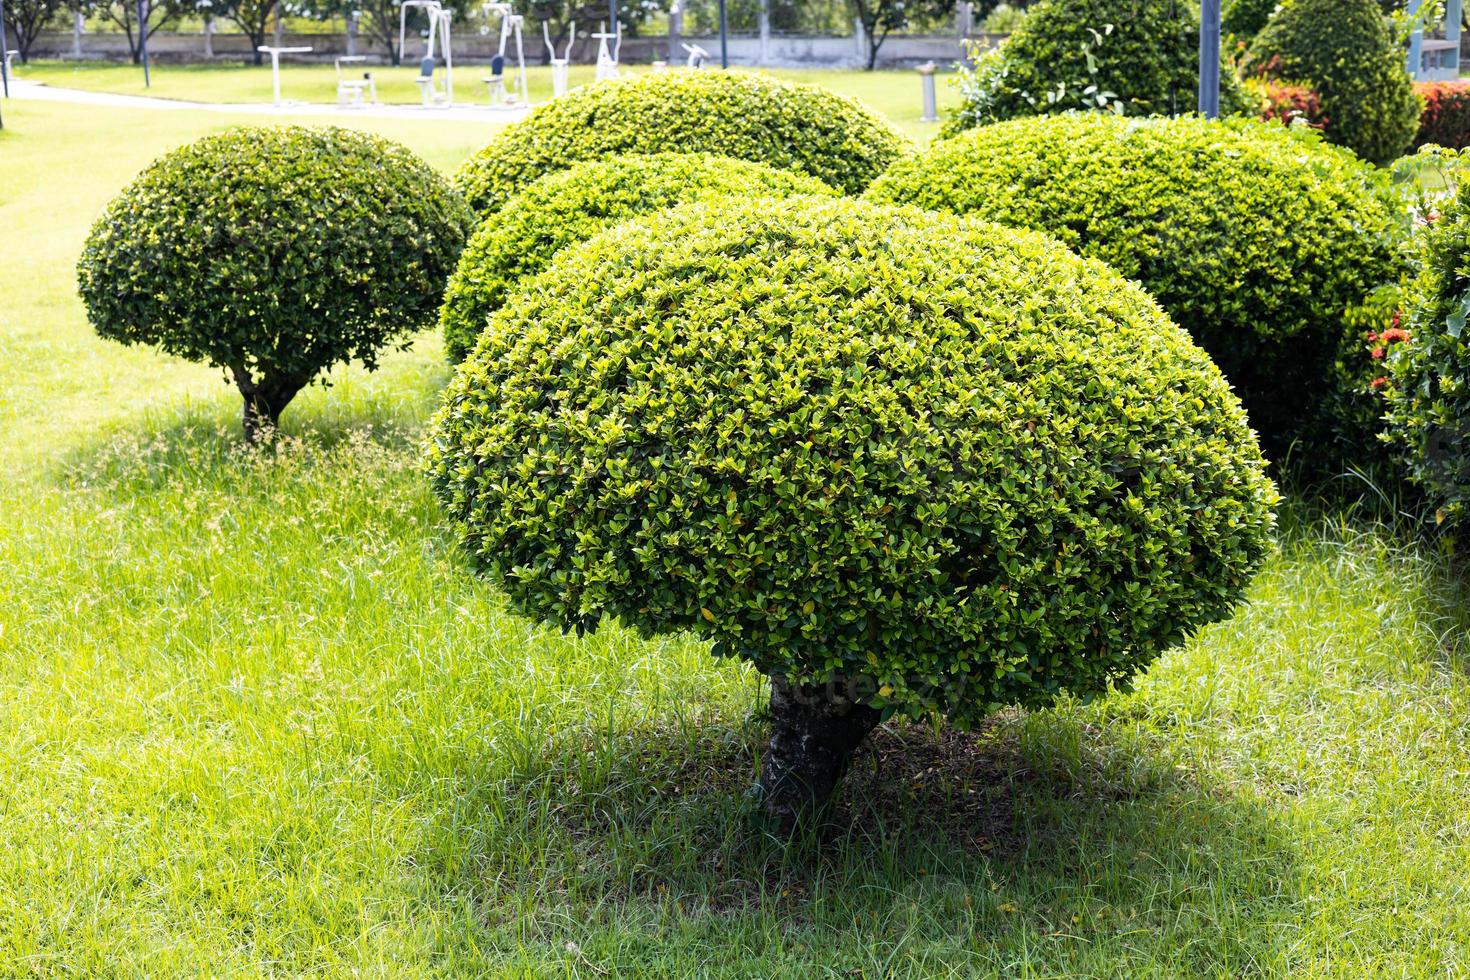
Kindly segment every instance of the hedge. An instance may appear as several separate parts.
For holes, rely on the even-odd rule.
[[[460,198],[437,173],[402,146],[358,131],[332,127],[242,127],[199,140],[159,158],[113,201],[92,229],[77,266],[80,290],[90,321],[101,336],[121,342],[154,345],[166,353],[219,367],[234,380],[244,399],[246,436],[277,423],[280,412],[299,390],[333,364],[356,360],[373,369],[381,350],[431,322],[470,227],[471,216]]]
[[[1126,116],[1186,114],[1197,109],[1199,24],[1197,5],[1181,0],[1041,0],[1030,8],[1020,27],[1000,47],[980,57],[971,71],[961,71],[961,105],[946,123],[945,136],[976,126],[1012,118],[1082,109],[1102,109]],[[1222,71],[1221,106],[1225,114],[1256,109],[1242,90],[1232,68]]]
[[[1379,284],[1395,281],[1400,270],[1394,215],[1382,196],[1380,177],[1346,153],[1322,144],[1312,132],[1255,122],[1219,123],[1196,118],[1133,120],[1091,113],[1010,121],[935,144],[924,156],[900,163],[868,191],[870,199],[963,213],[1050,233],[1083,254],[1103,259],[1123,275],[1139,281],[1214,358],[1239,392],[1272,458],[1283,458],[1297,441],[1327,453],[1334,420],[1321,417],[1340,336],[1341,313]]]
[[[1375,0],[1292,0],[1275,13],[1250,47],[1250,63],[1271,75],[1308,84],[1320,94],[1327,123],[1323,130],[1329,141],[1348,147],[1367,161],[1388,164],[1408,149],[1416,130],[1420,108],[1409,80],[1404,49],[1395,40],[1388,22]]]
[[[798,194],[833,196],[838,192],[814,178],[752,162],[704,154],[659,154],[590,161],[544,176],[510,199],[496,217],[486,221],[471,239],[448,286],[440,320],[450,361],[459,362],[470,352],[491,315],[514,288],[541,271],[564,246],[585,240],[619,221],[691,200],[723,196],[782,197]]]
[[[1417,258],[1418,271],[1406,292],[1400,335],[1377,338],[1376,356],[1388,365],[1386,389],[1390,436],[1412,478],[1421,486],[1437,509],[1437,520],[1463,531],[1470,502],[1470,363],[1470,332],[1466,326],[1470,313],[1470,189],[1462,182],[1454,195],[1420,237]]]
[[[1470,83],[1441,81],[1416,84],[1414,88],[1422,106],[1418,129],[1412,144],[1415,148],[1432,144],[1454,149],[1462,149],[1470,145]]]
[[[512,295],[449,385],[428,437],[428,467],[434,488],[470,559],[528,616],[582,631],[613,617],[647,635],[691,632],[789,686],[860,680],[872,707],[919,716],[936,711],[967,725],[1003,704],[1044,705],[1064,691],[1090,695],[1126,680],[1199,626],[1229,614],[1270,546],[1276,493],[1239,404],[1216,367],[1144,292],[1101,263],[1080,259],[1047,237],[985,223],[853,200],[702,202],[622,225],[560,253],[544,273]]]
[[[816,86],[794,84],[748,72],[680,71],[652,74],[582,87],[535,110],[524,120],[514,124],[459,169],[453,180],[476,212],[485,217],[498,210],[511,195],[545,173],[564,169],[580,161],[627,153],[710,152],[808,174],[847,193],[858,193],[907,150],[907,141],[878,116],[855,101]]]

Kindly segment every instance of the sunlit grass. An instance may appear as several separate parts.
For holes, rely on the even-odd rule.
[[[0,275],[0,976],[1098,976],[1460,976],[1470,971],[1470,717],[1465,590],[1442,555],[1363,515],[1287,516],[1282,550],[1254,585],[1251,605],[1160,661],[1130,693],[1033,714],[1004,713],[974,739],[895,727],[860,760],[842,795],[851,830],[830,841],[778,845],[747,823],[741,800],[762,735],[760,679],[685,638],[645,642],[613,626],[578,639],[523,621],[462,568],[416,466],[419,432],[449,372],[432,335],[373,374],[344,369],[286,410],[284,440],[258,452],[240,446],[236,396],[213,371],[95,339],[73,294],[72,265],[90,220],[139,168],[167,147],[240,120],[194,113],[151,114],[9,102],[0,143],[0,226],[9,229]],[[447,169],[482,140],[459,123],[373,123]]]
[[[190,101],[237,103],[271,103],[273,95],[270,67],[249,67],[237,63],[200,65],[155,65],[151,72],[151,87],[145,88],[141,67],[111,63],[43,61],[19,67],[18,77],[53,85],[96,91]],[[771,69],[768,73],[793,81],[823,85],[860,100],[891,120],[916,141],[926,142],[938,132],[938,124],[921,123],[922,99],[919,75],[911,71],[862,71],[813,69]],[[280,69],[283,98],[300,102],[335,103],[337,78],[333,65],[285,64]],[[391,104],[418,105],[417,63],[398,67],[371,66],[380,101]],[[455,101],[487,104],[489,95],[482,79],[489,73],[486,64],[460,63],[455,70]],[[543,102],[552,96],[550,68],[531,63],[527,70],[531,101]],[[593,81],[592,65],[573,65],[570,70],[570,83],[575,86]],[[941,77],[936,88],[942,110],[957,101],[957,92]],[[646,73],[647,66],[625,66],[625,74]]]

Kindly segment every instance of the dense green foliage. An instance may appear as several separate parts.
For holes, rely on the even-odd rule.
[[[979,57],[973,69],[961,72],[962,104],[946,125],[946,134],[1004,119],[1082,109],[1102,109],[1129,116],[1187,114],[1197,108],[1199,23],[1195,4],[1178,0],[1042,0],[1033,6],[1015,33],[998,48]],[[1231,68],[1222,73],[1221,110],[1230,114],[1250,106]]]
[[[748,72],[676,72],[646,75],[583,87],[534,110],[528,118],[511,126],[462,166],[453,179],[474,210],[483,216],[497,211],[509,196],[543,174],[565,168],[578,161],[625,153],[710,152],[809,174],[848,193],[859,192],[904,152],[906,142],[891,126],[858,103],[821,87],[795,84]]]
[[[1388,362],[1388,418],[1390,434],[1411,475],[1440,509],[1440,518],[1463,526],[1470,497],[1470,331],[1466,331],[1470,310],[1470,188],[1462,182],[1453,200],[1446,204],[1437,220],[1422,232],[1417,253],[1418,271],[1405,293],[1404,342],[1391,344],[1380,340],[1380,357]]]
[[[1268,548],[1276,496],[1239,405],[1213,364],[1142,290],[1040,235],[932,213],[851,201],[794,200],[694,206],[628,223],[560,254],[544,274],[511,297],[447,390],[428,451],[434,486],[475,564],[503,587],[520,610],[569,628],[591,629],[609,615],[649,635],[689,630],[767,673],[802,683],[858,678],[878,706],[972,722],[1001,703],[1045,704],[1063,690],[1089,694],[1126,679],[1196,627],[1229,613]]]
[[[1262,30],[1282,0],[1226,0],[1222,14],[1222,28],[1224,32],[1244,41],[1248,41]]]
[[[1379,194],[1379,176],[1344,152],[1324,145],[1308,131],[1255,122],[1213,123],[1194,118],[1135,120],[1090,113],[1014,121],[990,126],[934,145],[925,156],[899,164],[868,191],[873,199],[972,214],[1010,225],[1045,231],[1144,285],[1172,316],[1215,358],[1244,400],[1252,422],[1274,459],[1299,439],[1325,439],[1332,426],[1320,413],[1340,337],[1342,312],[1379,284],[1395,281],[1398,267],[1392,213]]]
[[[470,240],[449,283],[441,316],[446,350],[452,362],[459,362],[469,353],[489,319],[515,285],[542,270],[562,247],[588,239],[617,222],[687,201],[723,196],[782,197],[799,194],[832,196],[837,192],[814,178],[757,163],[710,155],[668,153],[590,161],[544,176],[513,197],[496,217],[484,223]]]
[[[117,197],[93,227],[78,264],[79,291],[98,334],[120,342],[155,345],[167,353],[216,366],[230,373],[247,400],[247,434],[254,414],[271,423],[294,394],[332,364],[355,360],[372,369],[381,349],[431,322],[472,220],[461,199],[438,174],[403,147],[380,138],[341,128],[237,128],[184,146],[157,160]]]
[[[1255,69],[1288,80],[1307,83],[1321,95],[1326,121],[1324,132],[1329,141],[1348,147],[1367,161],[1386,165],[1408,148],[1418,127],[1420,108],[1407,71],[1405,50],[1395,40],[1388,21],[1374,0],[1292,0],[1275,13],[1250,46],[1250,60]]]

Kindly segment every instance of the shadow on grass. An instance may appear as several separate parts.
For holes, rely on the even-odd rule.
[[[830,969],[869,971],[877,964],[858,952],[903,939],[966,950],[957,962],[994,964],[1017,949],[1051,944],[1058,952],[1057,970],[1082,946],[1100,963],[1168,965],[1169,970],[1210,974],[1277,959],[1298,886],[1291,838],[1262,807],[1171,765],[1154,746],[1058,713],[1006,713],[972,735],[895,722],[876,731],[841,788],[832,829],[789,841],[774,839],[751,819],[747,795],[765,731],[753,718],[732,726],[714,719],[557,733],[516,756],[483,762],[512,776],[463,787],[457,803],[431,831],[421,867],[436,902],[474,905],[480,929],[551,949],[623,948],[619,930],[742,935],[748,954],[796,935],[819,937],[806,962]],[[630,967],[617,954],[597,965]]]
[[[388,452],[416,455],[429,406],[392,399],[357,398],[346,402],[332,402],[315,391],[287,409],[280,430],[252,447],[244,441],[238,412],[229,399],[188,400],[109,427],[92,440],[59,456],[48,475],[52,482],[75,487],[111,487],[122,492],[135,492],[192,482],[208,482],[236,474],[244,467],[281,457],[329,457],[347,450],[368,446]]]

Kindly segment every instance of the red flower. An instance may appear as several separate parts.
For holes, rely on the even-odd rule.
[[[1383,376],[1379,376],[1372,379],[1370,383],[1371,387],[1375,390],[1382,389],[1387,383],[1387,377]]]
[[[1409,332],[1400,328],[1394,327],[1383,332],[1380,339],[1386,344],[1407,341],[1410,336]]]
[[[1383,359],[1385,355],[1385,349],[1382,347],[1376,347],[1371,352],[1372,359],[1377,360]]]
[[[1371,343],[1376,342],[1379,338],[1377,332],[1369,331],[1365,336],[1366,340]]]
[[[1402,308],[1397,308],[1394,312],[1392,317],[1391,326],[1397,328],[1400,324],[1402,312]]]

